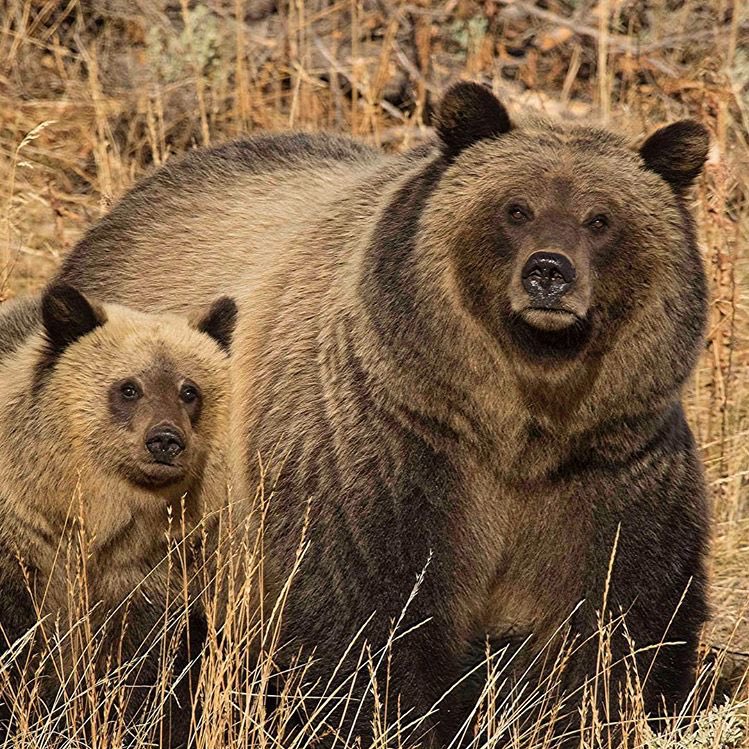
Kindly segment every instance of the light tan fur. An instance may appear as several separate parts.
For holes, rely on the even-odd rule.
[[[30,569],[40,613],[66,620],[68,603],[67,560],[70,531],[80,522],[84,537],[90,603],[104,616],[137,589],[142,596],[163,602],[167,592],[168,565],[164,563],[169,547],[193,531],[201,518],[222,508],[226,497],[226,448],[228,360],[214,340],[190,327],[184,319],[169,315],[152,316],[107,304],[105,323],[69,346],[40,383],[39,365],[46,345],[43,334],[34,335],[16,353],[0,362],[0,514],[0,543]],[[123,426],[113,422],[107,401],[109,385],[120,379],[167,363],[200,385],[203,395],[202,413],[191,437],[189,468],[183,480],[160,488],[137,486],[120,472],[120,459],[125,461],[134,441]],[[16,559],[6,557],[1,564],[4,578],[20,574]],[[182,588],[180,572],[172,569],[172,596]]]

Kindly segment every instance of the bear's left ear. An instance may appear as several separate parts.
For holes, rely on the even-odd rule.
[[[214,301],[207,312],[196,320],[193,324],[194,328],[214,339],[221,349],[229,353],[239,310],[234,299],[224,296]]]
[[[49,359],[53,360],[57,358],[72,344],[106,322],[107,318],[103,309],[93,304],[75,288],[66,284],[53,284],[44,291],[42,298],[42,321],[47,343],[47,354]]]
[[[679,192],[689,187],[701,172],[708,154],[710,143],[709,133],[703,125],[693,120],[682,120],[657,130],[642,145],[639,152],[647,167],[658,174]]]
[[[498,136],[511,130],[512,126],[508,113],[499,100],[485,87],[475,83],[460,82],[453,85],[445,92],[436,116],[436,130],[442,142],[443,152],[450,157],[454,157],[463,150],[481,140]]]

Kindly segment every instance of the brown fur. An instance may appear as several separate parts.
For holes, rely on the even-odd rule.
[[[0,360],[14,351],[20,346],[39,324],[39,295],[30,295],[15,299],[0,305]]]
[[[199,542],[198,521],[221,508],[226,498],[225,433],[227,428],[228,364],[224,349],[228,327],[215,339],[216,311],[231,310],[223,301],[192,325],[172,315],[151,316],[113,305],[95,306],[65,287],[53,287],[44,296],[45,328],[0,362],[0,502],[1,506],[0,619],[5,640],[3,651],[41,615],[47,638],[59,627],[64,634],[80,616],[86,616],[95,637],[99,668],[111,657],[118,661],[121,638],[123,660],[145,655],[159,639],[167,598],[177,612],[184,601],[180,553],[167,562],[171,547]],[[166,421],[182,427],[186,444],[180,467],[172,468],[152,464],[143,440],[149,425]],[[115,398],[122,381],[139,383],[143,396],[127,408]],[[136,678],[139,685],[154,686],[158,646]],[[183,380],[198,386],[202,397],[196,403],[182,404],[176,395]],[[175,747],[190,721],[191,707],[184,704],[173,726]],[[198,614],[189,621],[194,646],[200,627]],[[70,678],[74,653],[64,655],[66,678]],[[80,592],[78,575],[86,575],[85,599]],[[162,476],[167,471],[181,471],[181,477]],[[127,709],[132,716],[136,697]]]
[[[498,101],[463,84],[448,92],[439,124],[440,142],[397,157],[330,136],[271,136],[194,153],[138,184],[73,250],[59,276],[107,298],[156,310],[189,311],[219,293],[233,293],[241,300],[234,371],[232,440],[243,449],[242,480],[250,497],[264,463],[272,492],[265,530],[267,588],[273,596],[292,567],[309,501],[309,546],[285,613],[285,637],[317,654],[317,672],[324,683],[353,634],[376,611],[365,633],[375,649],[384,643],[423,567],[432,559],[402,625],[428,622],[395,646],[390,694],[412,718],[427,711],[458,677],[477,642],[531,636],[536,651],[583,600],[570,625],[584,639],[595,629],[616,533],[620,532],[608,604],[612,612],[627,611],[628,630],[641,648],[666,638],[687,643],[660,658],[646,683],[646,709],[678,702],[688,690],[698,630],[705,616],[704,576],[707,512],[699,462],[679,401],[699,349],[706,311],[705,278],[682,192],[699,171],[708,148],[705,130],[695,124],[657,133],[642,149],[609,131],[530,119],[514,126]],[[532,251],[560,248],[576,257],[587,286],[575,301],[575,324],[558,331],[545,316],[519,308],[518,268]],[[449,698],[436,719],[445,745],[465,717],[457,701]],[[567,687],[578,688],[596,665],[590,646],[569,667]],[[520,227],[507,223],[508,204],[526,202],[534,219]],[[587,224],[591,211],[607,213],[608,231],[593,238]],[[623,637],[614,643],[616,658],[628,651]],[[638,665],[647,672],[653,651],[646,651]],[[366,707],[356,727],[366,732]]]

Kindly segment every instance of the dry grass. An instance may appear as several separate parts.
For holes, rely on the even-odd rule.
[[[24,640],[0,661],[0,701],[10,705],[19,730],[4,745],[23,748],[52,747],[104,749],[125,744],[136,749],[162,745],[169,694],[179,682],[192,678],[189,665],[177,666],[176,647],[197,598],[187,599],[196,578],[207,617],[207,634],[201,672],[193,684],[199,711],[187,709],[192,725],[195,746],[203,749],[266,747],[306,749],[326,738],[325,746],[358,747],[342,719],[360,711],[374,727],[373,749],[418,747],[429,716],[387,712],[387,682],[380,667],[388,662],[394,645],[413,631],[402,628],[403,619],[423,580],[417,580],[400,620],[394,622],[389,639],[376,650],[364,637],[365,625],[346,648],[358,655],[356,671],[334,687],[310,679],[308,654],[292,658],[282,685],[274,678],[279,661],[290,662],[278,637],[287,594],[307,548],[302,536],[296,564],[276,604],[260,612],[252,608],[262,577],[262,531],[232,533],[231,506],[222,523],[226,531],[217,562],[197,569],[188,565],[184,545],[175,546],[166,561],[171,575],[183,583],[184,593],[143,636],[143,646],[134,658],[125,660],[102,650],[103,632],[112,633],[114,614],[98,618],[86,595],[86,559],[89,549],[79,520],[60,547],[70,565],[69,614],[61,619],[40,621],[34,659],[23,653]],[[609,688],[613,662],[609,642],[625,626],[623,618],[603,620],[594,636],[599,647],[598,672],[579,695],[583,718],[572,745],[585,749],[652,746],[656,749],[733,749],[746,740],[747,704],[737,696],[731,703],[712,708],[717,681],[715,667],[705,661],[690,701],[655,734],[641,708],[645,675],[631,671],[615,717],[602,711],[598,697]],[[541,681],[508,690],[514,656],[496,652],[475,668],[486,677],[486,686],[459,734],[460,746],[489,749],[500,744],[511,749],[553,749],[555,732],[570,712],[570,703],[559,699],[559,687],[568,659],[585,643],[570,641],[560,655],[556,646],[543,649],[535,660],[548,660],[550,667]],[[158,675],[135,720],[124,717],[132,685],[147,658],[158,662]],[[137,588],[121,608],[126,608],[140,596]],[[216,591],[229,591],[227,600]]]
[[[709,126],[715,139],[710,161],[693,197],[712,288],[711,316],[705,353],[687,398],[691,422],[702,447],[715,505],[713,616],[704,639],[742,652],[749,648],[749,232],[749,12],[742,0],[546,0],[468,0],[393,2],[381,0],[213,0],[198,3],[180,0],[0,0],[0,300],[41,286],[86,227],[139,176],[177,153],[258,130],[329,129],[350,133],[390,149],[403,149],[427,136],[431,107],[445,83],[460,76],[488,81],[512,108],[534,107],[571,117],[587,116],[637,134],[679,116],[695,116]],[[203,687],[206,711],[214,717],[199,746],[223,746],[226,717],[238,709],[232,695],[248,688],[258,695],[268,688],[269,668],[246,671],[240,612],[226,624],[233,636],[211,640]],[[245,731],[232,746],[301,745],[306,739],[290,736],[283,717],[294,709],[293,695],[286,695],[270,732],[261,699],[250,700],[240,711]],[[499,672],[491,680],[481,714],[496,738],[512,713],[491,701]],[[671,745],[717,746],[720,741],[705,720],[691,739],[671,737]],[[646,741],[646,730],[635,706],[629,746]],[[594,718],[585,745],[606,745],[600,716]],[[399,743],[383,734],[382,745]],[[529,743],[544,744],[542,732]],[[736,700],[748,698],[743,685]]]

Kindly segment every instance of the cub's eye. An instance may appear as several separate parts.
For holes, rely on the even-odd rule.
[[[122,384],[120,388],[120,392],[122,396],[125,400],[133,401],[138,399],[141,395],[140,390],[136,384],[128,381]]]
[[[515,224],[521,224],[530,220],[530,216],[528,210],[522,206],[515,204],[509,205],[508,212],[509,217]]]
[[[609,223],[607,218],[603,215],[597,215],[590,219],[587,223],[588,227],[593,231],[597,233],[601,233],[608,227]]]
[[[184,403],[189,404],[195,402],[200,396],[199,390],[195,385],[189,384],[183,384],[180,390],[180,398]]]

